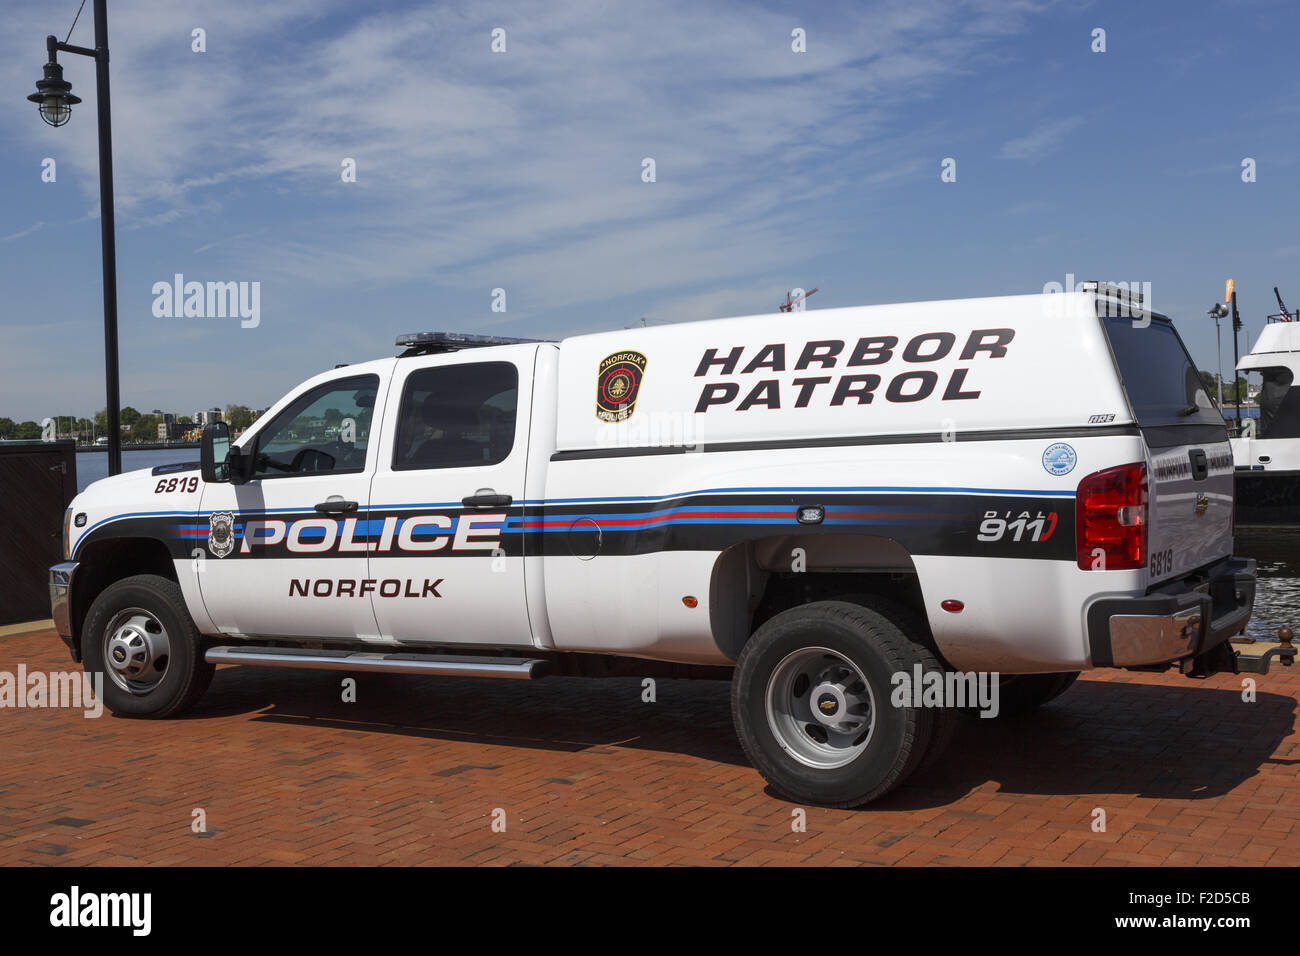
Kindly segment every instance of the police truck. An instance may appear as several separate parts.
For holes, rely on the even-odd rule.
[[[74,659],[104,676],[106,705],[118,715],[167,718],[195,705],[220,664],[524,680],[557,675],[729,678],[733,720],[744,751],[773,789],[791,800],[844,807],[869,803],[941,757],[964,701],[914,692],[918,683],[960,692],[968,676],[991,682],[1000,715],[1023,713],[1060,695],[1087,669],[1176,669],[1193,678],[1248,667],[1228,643],[1251,618],[1256,563],[1233,555],[1233,461],[1225,425],[1171,321],[1123,290],[1089,282],[1067,292],[829,309],[654,326],[541,341],[434,332],[401,335],[397,355],[332,369],[297,385],[233,442],[222,422],[203,429],[201,461],[132,472],[93,483],[67,509],[63,561],[49,572],[54,620]]]

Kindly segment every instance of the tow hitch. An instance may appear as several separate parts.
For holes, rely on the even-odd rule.
[[[1230,642],[1233,646],[1234,673],[1247,673],[1268,674],[1270,659],[1276,656],[1279,663],[1285,666],[1291,666],[1296,656],[1296,647],[1292,644],[1293,632],[1289,627],[1280,627],[1277,632],[1278,642],[1260,641],[1246,637],[1233,637]]]

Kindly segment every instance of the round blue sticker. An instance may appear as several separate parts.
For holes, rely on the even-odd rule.
[[[1048,473],[1055,476],[1063,476],[1069,474],[1075,467],[1077,463],[1077,455],[1074,449],[1068,443],[1054,443],[1047,448],[1043,454],[1042,459],[1043,466]]]

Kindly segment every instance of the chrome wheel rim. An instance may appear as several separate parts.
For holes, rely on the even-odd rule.
[[[823,647],[808,647],[792,652],[774,668],[766,689],[766,713],[769,726],[781,748],[799,762],[816,769],[828,770],[844,766],[859,756],[869,743],[874,729],[876,707],[873,691],[859,668],[839,652]]]
[[[170,656],[170,642],[165,628],[152,612],[138,608],[128,608],[115,614],[104,631],[104,660],[109,678],[120,688],[136,695],[144,695],[154,690],[163,679]]]

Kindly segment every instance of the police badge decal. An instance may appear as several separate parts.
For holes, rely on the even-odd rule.
[[[647,363],[647,357],[636,351],[619,351],[608,356],[600,362],[598,373],[596,415],[601,422],[614,423],[625,421],[633,415],[637,396]]]
[[[234,550],[233,513],[224,513],[213,513],[210,517],[210,533],[207,545],[210,552],[215,556],[223,558]]]

